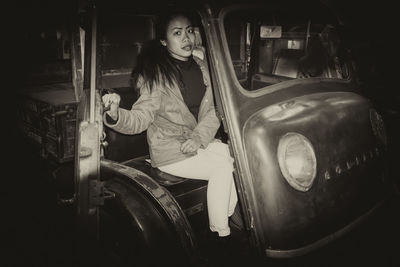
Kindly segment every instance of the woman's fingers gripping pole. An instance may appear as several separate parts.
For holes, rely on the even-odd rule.
[[[116,120],[118,117],[118,110],[120,102],[120,97],[119,95],[115,93],[110,93],[112,94],[106,94],[102,96],[102,100],[104,105],[104,109],[110,117]]]

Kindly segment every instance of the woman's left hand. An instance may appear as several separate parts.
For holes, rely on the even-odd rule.
[[[201,144],[196,141],[192,139],[187,139],[181,146],[181,151],[184,153],[190,153],[195,152],[200,148]]]

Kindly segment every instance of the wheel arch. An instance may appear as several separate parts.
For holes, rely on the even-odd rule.
[[[185,214],[175,199],[167,189],[159,185],[156,181],[146,174],[138,170],[116,162],[101,159],[101,175],[105,183],[105,187],[116,195],[115,203],[124,214],[139,235],[142,240],[150,249],[156,253],[157,249],[164,254],[167,250],[172,254],[185,252],[184,253],[190,261],[194,261],[196,257],[196,246],[193,232]],[[172,251],[177,247],[181,247],[180,251]],[[103,207],[107,208],[107,204]]]

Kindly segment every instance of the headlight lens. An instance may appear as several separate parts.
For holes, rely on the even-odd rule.
[[[376,137],[385,145],[387,144],[387,138],[386,134],[385,127],[383,120],[380,114],[377,113],[375,109],[370,109],[370,118],[373,132]]]
[[[288,133],[281,137],[279,142],[277,155],[281,171],[284,177],[291,186],[296,189],[304,192],[310,189],[316,176],[316,159],[314,150],[309,140],[301,134],[295,133]]]

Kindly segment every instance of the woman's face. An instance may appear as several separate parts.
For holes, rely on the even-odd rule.
[[[167,26],[166,31],[166,39],[161,41],[162,45],[166,46],[167,49],[171,56],[179,60],[186,61],[192,55],[192,51],[194,47],[195,40],[195,36],[193,27],[189,19],[184,16],[176,16],[171,20]]]

